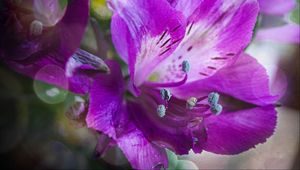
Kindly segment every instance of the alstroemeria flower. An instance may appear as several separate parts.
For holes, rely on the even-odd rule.
[[[296,4],[296,0],[258,0],[260,8],[260,12],[270,15],[276,15],[280,16],[285,14],[289,12],[293,9],[295,8]]]
[[[90,85],[91,79],[82,73],[87,70],[105,70],[105,65],[102,60],[82,50],[78,49],[88,21],[89,13],[89,0],[83,0],[69,1],[65,10],[59,6],[59,0],[48,0],[18,1],[3,0],[1,3],[0,20],[1,24],[0,31],[1,36],[0,41],[0,57],[3,62],[16,71],[20,73],[31,77],[35,79],[44,81],[78,93],[86,93]]]
[[[111,71],[111,75],[100,75],[96,77],[90,92],[90,103],[86,121],[88,126],[109,136],[121,148],[133,167],[139,169],[158,169],[168,166],[165,147],[179,154],[187,154],[191,149],[198,154],[203,150],[221,154],[238,154],[266,141],[273,133],[276,125],[276,114],[274,103],[281,97],[284,90],[284,84],[280,81],[271,90],[265,69],[253,58],[243,53],[244,49],[250,41],[258,12],[258,5],[256,0],[179,0],[175,1],[153,0],[109,0],[109,4],[114,13],[111,24],[112,38],[115,46],[120,56],[129,65],[130,79],[124,81],[119,64],[112,61],[107,61]],[[101,152],[106,149],[101,148]]]
[[[263,16],[263,18],[262,22],[264,22],[264,17],[270,17],[270,20],[276,20],[273,22],[278,22],[276,26],[269,26],[265,28],[262,28],[258,30],[256,39],[259,40],[270,40],[283,43],[294,43],[299,44],[300,42],[300,27],[299,25],[288,20],[286,15],[297,7],[297,3],[296,0],[258,0],[260,8],[260,12]]]

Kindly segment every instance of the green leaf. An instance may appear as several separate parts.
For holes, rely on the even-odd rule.
[[[171,151],[167,149],[166,150],[168,158],[168,168],[166,169],[170,170],[174,170],[176,168],[178,160],[177,155]]]
[[[300,6],[299,8],[300,5],[298,5],[297,9],[293,10],[289,15],[290,20],[295,23],[299,25],[300,25]]]
[[[67,6],[68,2],[68,0],[59,0],[59,4],[61,8],[62,9],[63,9]]]
[[[178,162],[177,160],[177,165],[175,169],[178,170],[196,170],[200,169],[196,166],[196,164],[191,161],[185,160],[179,160]]]

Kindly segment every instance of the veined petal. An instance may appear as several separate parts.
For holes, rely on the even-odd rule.
[[[277,87],[270,87],[269,78],[264,67],[258,63],[255,59],[246,54],[241,54],[238,60],[232,65],[219,70],[216,74],[206,79],[204,79],[190,83],[189,83],[178,88],[173,88],[172,93],[176,96],[182,98],[187,98],[191,96],[199,97],[204,96],[212,92],[217,92],[225,94],[233,97],[242,101],[254,104],[263,106],[264,105],[273,104],[280,99],[284,93],[286,88],[286,81],[281,78],[277,78],[278,82],[272,83]],[[273,88],[276,91],[272,91]]]
[[[283,15],[287,13],[296,7],[296,1],[294,0],[258,0],[260,7],[260,12],[272,15]]]
[[[144,137],[143,133],[137,129],[134,130],[124,135],[117,139],[117,143],[131,164],[132,168],[137,169],[155,169],[159,170],[162,168],[167,168],[168,166],[168,161],[166,152],[164,148],[161,148],[151,143]]]
[[[88,113],[86,118],[87,126],[94,129],[102,132],[106,134],[110,137],[116,140],[116,134],[117,134],[114,121],[118,118],[120,113],[122,109],[122,104],[124,89],[124,84],[120,67],[117,62],[109,61],[107,62],[111,69],[111,73],[107,75],[103,74],[100,74],[96,76],[92,87],[90,91],[90,101]]]
[[[119,53],[124,60],[128,61],[131,77],[136,85],[140,85],[149,75],[152,70],[157,64],[168,56],[175,48],[184,35],[184,19],[181,13],[172,8],[167,1],[153,0],[149,1],[145,0],[120,1],[114,0],[107,1],[114,11],[115,15],[112,22],[112,32],[113,40]],[[124,31],[118,30],[124,27]]]
[[[276,112],[273,106],[266,106],[264,107],[259,107],[251,109],[228,113],[223,113],[217,116],[211,116],[205,119],[205,125],[207,133],[207,141],[203,144],[203,149],[207,151],[219,154],[227,154],[231,155],[240,153],[254,147],[258,144],[263,143],[267,140],[266,139],[272,135],[276,126],[276,121],[277,117]]]
[[[186,32],[185,36],[176,49],[171,55],[155,68],[151,75],[156,75],[158,81],[162,82],[179,81],[184,75],[181,71],[181,65],[183,61],[188,61],[190,64],[190,70],[187,82],[193,81],[209,77],[225,66],[235,61],[243,49],[247,46],[251,39],[253,30],[258,12],[258,3],[254,0],[215,0],[191,1],[178,0],[176,7],[186,15],[188,23],[186,27]],[[194,7],[198,4],[197,8]]]
[[[177,10],[182,12],[186,18],[189,18],[195,11],[200,5],[200,4],[204,2],[197,0],[168,0],[171,5]]]
[[[69,59],[67,63],[66,62],[65,73],[66,74],[62,75],[68,77],[69,85],[68,89],[75,93],[84,94],[86,94],[90,89],[93,83],[94,79],[94,77],[98,74],[105,73],[103,72],[108,73],[109,69],[105,62],[101,59],[100,58],[80,49],[77,49],[75,53]],[[40,80],[50,83],[60,86],[60,85],[52,82],[47,79],[47,77],[42,77],[44,78]]]

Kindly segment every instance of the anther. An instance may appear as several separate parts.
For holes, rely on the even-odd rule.
[[[43,25],[40,21],[36,20],[35,20],[31,22],[30,27],[30,35],[38,36],[42,34],[43,29]]]
[[[189,109],[193,109],[193,107],[195,107],[197,103],[197,98],[193,97],[192,97],[188,99],[186,103],[186,107]]]
[[[208,101],[209,105],[214,105],[218,103],[219,99],[219,94],[215,92],[211,92],[208,96]]]
[[[222,112],[223,108],[222,105],[218,104],[214,104],[213,106],[212,104],[210,110],[213,114],[218,115]]]
[[[163,105],[158,105],[157,109],[157,113],[159,117],[164,117],[166,112],[166,107]]]
[[[163,100],[169,101],[172,95],[171,94],[170,90],[166,89],[161,89],[160,92],[161,96]]]
[[[182,71],[186,73],[188,73],[190,69],[190,65],[188,61],[184,60],[182,63]]]

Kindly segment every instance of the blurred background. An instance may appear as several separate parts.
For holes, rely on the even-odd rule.
[[[16,73],[0,62],[0,167],[6,169],[104,169],[130,169],[129,164],[122,153],[118,148],[112,148],[101,158],[95,158],[94,151],[97,141],[97,133],[86,128],[83,123],[68,118],[68,109],[75,103],[78,96],[53,86],[36,81]],[[299,136],[300,132],[300,53],[299,44],[294,42],[285,42],[275,37],[265,36],[264,31],[268,29],[287,24],[294,21],[299,22],[299,3],[292,12],[282,15],[276,16],[261,13],[255,32],[257,36],[246,50],[266,67],[270,76],[274,77],[278,74],[285,74],[288,82],[288,89],[278,108],[278,124],[274,135],[263,144],[259,144],[256,148],[235,156],[225,156],[204,152],[200,154],[191,153],[184,156],[179,156],[169,153],[170,163],[178,164],[177,169],[189,169],[193,168],[204,169],[299,169],[300,151]],[[111,58],[118,58],[110,39],[110,22],[111,14],[105,4],[105,0],[92,0],[91,5],[91,19],[82,43],[82,48],[96,55]],[[298,32],[294,38],[300,39]],[[126,66],[123,71],[126,72]]]

